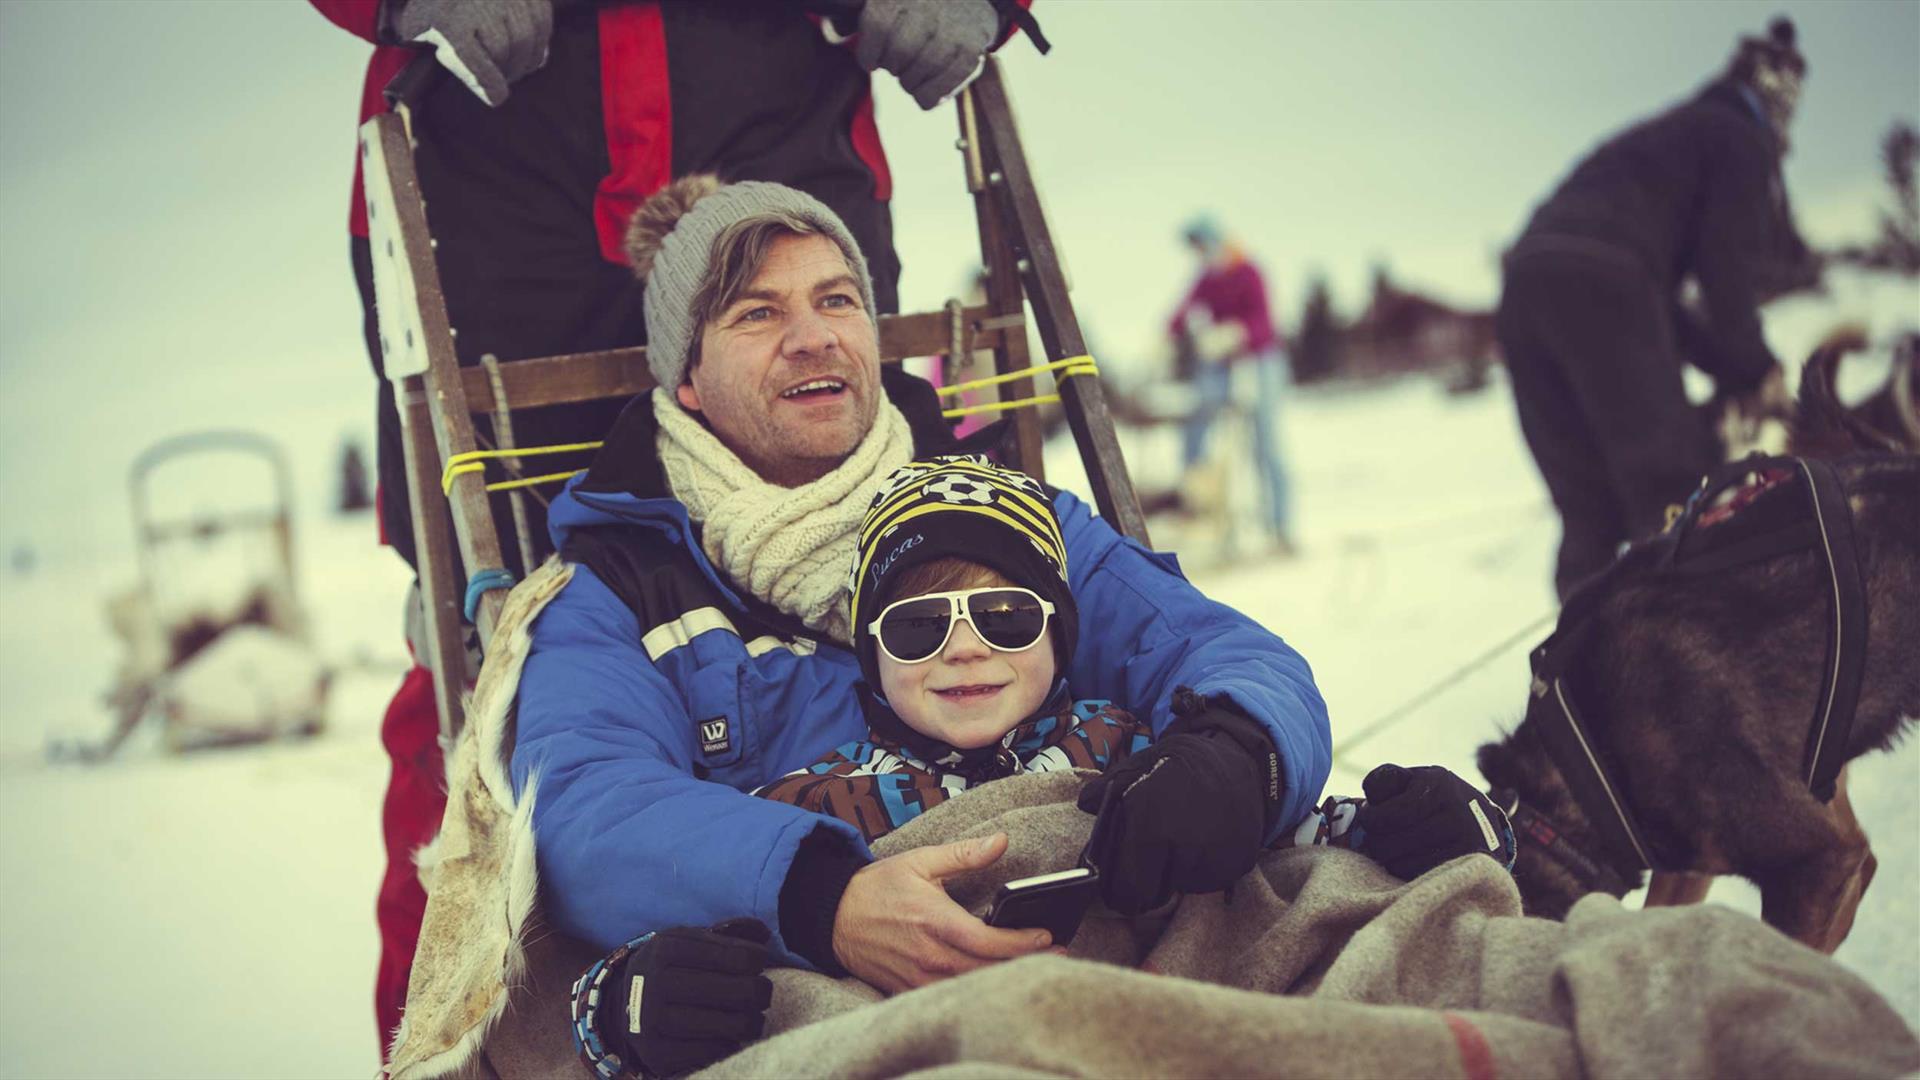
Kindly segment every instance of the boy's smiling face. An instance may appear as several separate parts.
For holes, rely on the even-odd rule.
[[[956,624],[944,648],[934,658],[915,664],[900,664],[882,654],[879,659],[883,695],[901,719],[916,731],[961,749],[973,749],[992,744],[1040,708],[1052,686],[1056,667],[1050,627],[1037,645],[1017,653],[1000,652],[984,644],[965,621]]]
[[[899,718],[915,731],[960,749],[974,749],[995,743],[1016,725],[1032,716],[1045,701],[1055,682],[1057,666],[1051,624],[1036,645],[1018,652],[1000,651],[983,642],[968,622],[956,619],[945,644],[931,659],[904,665],[876,649],[882,694]],[[976,579],[949,589],[1006,586],[1016,584],[982,566]]]

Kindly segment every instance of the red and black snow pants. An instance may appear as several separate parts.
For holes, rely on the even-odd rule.
[[[444,768],[438,737],[438,720],[431,675],[425,667],[416,664],[404,677],[384,716],[380,736],[391,761],[390,781],[381,812],[387,863],[378,894],[376,913],[382,943],[375,990],[375,1008],[380,1036],[382,1061],[401,1018],[412,963],[427,899],[413,862],[413,852],[430,841],[440,828],[446,800]]]

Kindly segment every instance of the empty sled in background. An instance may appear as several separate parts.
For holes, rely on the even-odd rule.
[[[284,453],[267,437],[240,431],[208,431],[166,439],[139,455],[128,474],[140,580],[107,600],[107,619],[125,651],[107,698],[116,720],[106,740],[96,744],[55,744],[52,755],[94,761],[110,756],[151,716],[160,722],[163,748],[175,752],[317,734],[323,729],[330,674],[314,651],[307,616],[296,587],[291,518],[291,483]],[[178,468],[202,468],[219,454],[254,459],[266,473],[265,498],[248,507],[180,515],[157,510],[158,475]]]

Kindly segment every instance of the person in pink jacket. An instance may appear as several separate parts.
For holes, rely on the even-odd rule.
[[[1253,453],[1268,527],[1279,553],[1293,552],[1288,479],[1280,447],[1279,410],[1288,373],[1287,345],[1275,326],[1269,308],[1266,283],[1259,269],[1210,217],[1202,216],[1189,224],[1182,235],[1201,261],[1201,272],[1169,320],[1169,334],[1177,338],[1189,331],[1189,319],[1201,311],[1216,325],[1236,331],[1232,345],[1214,355],[1202,355],[1196,379],[1200,402],[1185,426],[1182,468],[1190,469],[1206,454],[1207,442],[1218,413],[1230,398],[1234,367],[1251,368],[1258,396],[1252,414]]]

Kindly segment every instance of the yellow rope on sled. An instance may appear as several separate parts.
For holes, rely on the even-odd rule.
[[[599,449],[605,444],[599,441],[526,448],[470,451],[453,455],[448,460],[442,479],[443,494],[450,493],[454,479],[461,474],[483,472],[487,460],[525,457]],[[490,491],[508,490],[566,478],[574,474],[567,472],[486,485],[485,490]]]
[[[1061,360],[963,382],[937,389],[936,394],[945,397],[984,387],[1030,377],[1036,372],[1057,371],[1056,380],[1079,375],[1097,375],[1097,367],[1091,355],[1080,355]]]
[[[485,491],[496,492],[530,487],[546,483],[565,480],[587,470],[574,470],[492,483],[485,485]]]
[[[1056,383],[1070,377],[1098,375],[1097,365],[1091,356],[1085,354],[1044,364],[967,381],[937,389],[936,393],[944,398],[971,390],[1031,377],[1036,372],[1054,372]],[[954,419],[976,414],[1006,411],[1060,402],[1061,398],[1057,393],[943,410],[943,418]]]
[[[605,443],[595,441],[538,447],[471,451],[453,455],[448,460],[442,479],[443,494],[450,494],[453,482],[459,475],[484,472],[486,461],[600,449]],[[1029,377],[1039,372],[1054,372],[1056,382],[1075,376],[1098,376],[1097,366],[1091,355],[1082,355],[972,380],[935,390],[938,395],[945,397]],[[1060,402],[1059,394],[1049,394],[943,410],[943,418],[954,419],[982,413],[1006,411]],[[569,471],[484,484],[486,492],[514,490],[567,479],[577,473]]]
[[[954,419],[977,414],[1013,410],[1060,402],[1059,395],[1050,394],[1032,397],[943,410],[942,416],[947,419]]]

